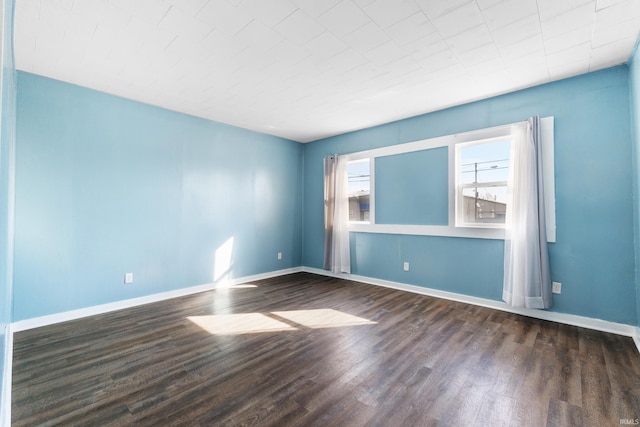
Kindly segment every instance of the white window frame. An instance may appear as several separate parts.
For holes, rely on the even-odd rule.
[[[511,135],[511,124],[495,127],[433,138],[346,154],[348,161],[370,159],[371,182],[370,217],[370,223],[350,222],[349,227],[350,231],[373,233],[436,236],[493,239],[504,239],[504,227],[456,227],[455,187],[456,183],[456,144],[499,138]],[[375,219],[375,158],[424,150],[439,147],[448,147],[448,191],[449,195],[448,208],[448,225],[441,225],[376,224]],[[554,177],[554,116],[541,118],[542,153],[544,168],[543,180],[545,187],[545,206],[547,230],[547,242],[556,242],[555,186]]]
[[[510,136],[508,137],[496,137],[487,139],[455,144],[455,183],[454,187],[455,195],[455,227],[462,227],[487,228],[500,228],[504,229],[505,223],[479,223],[465,222],[463,218],[463,190],[467,188],[481,188],[501,186],[509,186],[508,180],[502,181],[464,184],[459,181],[461,177],[461,149],[467,147],[495,142],[508,140],[510,145],[510,156],[512,151],[511,147],[512,141]]]

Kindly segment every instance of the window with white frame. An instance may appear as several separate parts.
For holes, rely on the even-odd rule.
[[[359,223],[370,223],[372,218],[372,199],[371,162],[368,158],[349,162],[347,167],[348,183],[349,209],[349,221]]]
[[[455,150],[456,162],[455,189],[456,227],[504,227],[507,208],[507,196],[509,185],[509,158],[511,141],[509,137],[502,137],[456,144]]]
[[[503,239],[509,183],[512,123],[500,126],[454,134],[346,154],[348,161],[349,202],[349,230],[356,232]],[[555,242],[556,236],[554,168],[554,117],[541,118],[542,155],[544,167],[545,208],[548,242]],[[401,222],[405,217],[397,214],[400,210],[415,207],[416,192],[411,189],[423,182],[430,188],[427,202],[437,201],[437,209],[445,211],[447,216],[443,222],[439,211],[436,219],[428,214],[426,220],[412,216],[407,222]],[[426,178],[414,176],[404,170],[398,170],[397,161],[391,167],[381,159],[398,155],[419,156],[429,151],[428,159],[438,159],[438,165],[425,164]],[[444,182],[440,165],[446,161],[446,182]],[[443,185],[446,201],[436,190],[438,185]],[[394,186],[400,194],[396,197],[388,197]],[[446,155],[442,157],[441,147],[446,147]],[[390,199],[393,215],[389,217],[389,207]],[[416,163],[411,156],[410,164]],[[411,185],[398,186],[407,182]]]

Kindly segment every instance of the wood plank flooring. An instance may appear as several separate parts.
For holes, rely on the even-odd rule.
[[[14,336],[12,424],[16,426],[57,425],[125,425],[158,426],[175,425],[338,426],[619,426],[622,420],[640,419],[640,356],[631,339],[444,300],[304,273],[299,273],[227,289],[212,291],[18,333]]]

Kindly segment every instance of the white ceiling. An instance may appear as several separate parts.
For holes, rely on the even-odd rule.
[[[15,57],[19,69],[174,110],[302,142],[306,142],[580,74],[627,62],[640,30],[640,0],[16,0]]]

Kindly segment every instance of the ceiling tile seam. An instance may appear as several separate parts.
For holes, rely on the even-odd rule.
[[[451,45],[449,41],[450,37],[454,37],[479,26],[484,25],[490,33],[491,33],[486,25],[486,21],[481,24],[477,25],[474,27],[463,30],[459,32],[446,37],[438,30],[437,26],[434,25],[433,21],[429,15],[419,3],[418,6],[422,10],[430,24],[434,27],[435,31],[440,37],[447,47],[448,52],[452,54],[456,59],[456,63],[464,67],[466,76],[473,79],[474,77],[470,75],[462,61],[460,57],[456,52]],[[466,5],[472,1],[470,1],[452,9],[445,12],[437,17],[440,17],[453,12],[458,9]],[[448,68],[448,66],[444,66],[430,71],[439,71]],[[473,2],[478,8],[482,12],[477,4],[476,0],[473,0]],[[493,41],[493,34],[491,34],[492,38]],[[483,19],[484,20],[484,15],[482,15]]]
[[[542,32],[543,40],[547,40],[567,34],[575,30],[575,28],[566,30],[558,34],[554,34],[553,36],[549,36],[547,31],[545,34],[545,28],[542,20],[540,23]],[[554,16],[554,20],[562,16],[573,12],[579,8],[585,7],[588,3],[579,6],[561,13],[560,15]],[[592,26],[595,19],[595,0],[590,3],[593,5],[593,10],[591,15],[592,17]],[[548,22],[549,20],[545,21]]]
[[[596,13],[600,11],[605,10],[609,8],[618,6],[618,3],[612,3],[606,6],[598,8],[597,1],[597,0],[596,1]]]
[[[589,43],[590,47],[589,54],[588,70],[593,72],[594,65],[593,50],[594,50],[592,41],[593,43],[595,33],[596,25],[596,16],[598,12],[597,5],[597,1],[594,2],[594,7],[592,23],[591,24],[592,28],[591,33],[591,37]],[[604,10],[608,8],[604,8],[600,10]]]
[[[479,12],[481,12],[480,8],[476,0],[471,0],[458,6],[440,15],[433,19],[439,19],[447,15],[451,14],[457,10],[461,9],[472,3],[476,6]],[[453,37],[461,34],[465,32],[471,28],[466,28],[454,33],[450,34],[446,37],[440,33],[443,38]],[[434,21],[430,19],[430,21],[434,26],[437,31],[437,26],[432,22]],[[484,19],[484,15],[482,15],[484,25],[486,25],[486,20]],[[425,11],[425,13],[429,19],[430,18],[428,15]],[[474,27],[476,27],[482,24],[479,24]]]
[[[386,28],[381,26],[367,11],[360,7],[361,11],[367,15],[372,22],[376,23],[377,26],[384,31],[388,28],[389,28],[399,23],[418,12],[417,11],[394,22],[390,24],[388,24]],[[414,4],[415,4],[419,11],[421,11],[421,7],[417,4],[415,0],[412,0]],[[374,2],[372,2],[365,6],[365,8],[369,8]]]
[[[209,2],[209,0],[208,0],[204,2],[203,3],[193,16],[193,17],[197,19],[197,17],[202,11]],[[77,0],[73,0],[74,2]]]
[[[198,10],[195,17],[194,15],[192,19],[196,19],[197,21],[209,26],[210,30],[200,38],[196,40],[199,42],[201,42],[208,38],[216,29],[216,28],[201,20],[196,17],[199,12]],[[163,16],[157,24],[158,28],[162,28],[160,26],[166,17],[169,13],[171,9],[173,9],[174,5],[172,5]],[[180,34],[176,34],[176,35],[171,41],[165,48],[165,49],[169,47],[173,42],[176,38],[180,36]],[[131,16],[127,25],[128,26],[134,16]],[[207,3],[206,1],[200,9],[201,10]]]
[[[543,43],[542,44],[544,52],[544,56],[546,76],[545,81],[550,81],[551,79],[551,75],[549,71],[549,64],[547,59],[548,55],[547,49],[546,45],[544,41],[543,26],[542,28],[541,14],[539,0],[536,0],[537,13],[538,19],[538,24],[540,28],[541,32],[541,35]]]
[[[483,18],[484,24],[480,24],[485,26],[490,34],[492,42],[486,44],[475,48],[477,49],[492,43],[496,48],[499,53],[500,60],[504,62],[506,66],[510,61],[504,57],[504,54],[496,42],[495,35],[494,31],[499,30],[508,26],[524,20],[529,18],[530,16],[534,16],[533,14],[519,19],[506,24],[494,29],[490,29],[487,24],[487,19],[484,12],[490,8],[482,9],[476,0],[474,0]],[[510,71],[508,67],[505,67],[505,72],[510,76],[512,76],[513,71]],[[539,24],[540,15],[538,10],[537,16]],[[503,0],[492,6],[498,5],[506,0]],[[548,64],[545,68],[548,75]],[[538,4],[537,0],[536,1],[536,8],[538,8]],[[545,54],[545,63],[546,61],[546,52]],[[542,30],[541,26],[540,28],[541,32]]]
[[[289,14],[285,16],[276,23],[272,25],[268,25],[272,30],[277,32],[274,28],[280,24],[299,10],[303,13],[305,12],[296,6],[298,5],[293,4],[295,7]]]
[[[304,45],[311,41],[315,39],[328,30],[320,24],[315,19],[308,15],[304,9],[300,8],[297,8],[294,10],[275,25],[271,26],[270,29],[279,35],[283,38],[282,42],[268,50],[274,49],[286,40],[290,41],[299,47],[304,49]],[[276,28],[277,27],[297,12],[299,12],[307,18],[324,29],[324,31],[316,35],[310,39],[301,44],[298,40],[293,40],[288,36],[281,31]]]
[[[338,38],[338,40],[343,41],[348,47],[340,51],[325,60],[333,58],[348,49],[353,49],[348,43],[344,42],[344,37],[354,33],[370,23],[365,23],[342,36],[336,34],[317,20],[327,14],[339,6],[343,2],[339,2],[316,18],[308,18],[313,20],[327,32]],[[360,52],[354,49],[371,67],[380,72],[382,71],[379,66],[372,62],[364,53],[367,53],[380,46],[375,46],[377,47],[370,48],[364,52]],[[352,2],[352,4],[368,17],[370,21],[386,34],[386,31],[377,24],[366,11],[365,11],[358,5]],[[319,34],[300,46],[304,48],[308,44],[322,36],[324,32]],[[347,72],[359,67],[361,65],[357,65],[346,71]],[[311,52],[310,55],[316,57]],[[301,8],[300,10],[307,15]],[[341,0],[344,1],[352,1],[350,0]],[[393,38],[389,37],[392,41]],[[387,74],[386,72],[381,75]]]
[[[172,3],[167,10],[165,12],[158,22],[156,26],[159,27],[162,22],[173,8],[174,6]],[[130,22],[131,18],[131,16],[129,19]]]
[[[538,13],[532,13],[530,14],[510,21],[505,24],[492,28],[487,25],[492,33],[497,30],[499,30],[515,23],[531,17]],[[500,5],[509,0],[501,0],[501,1],[491,6],[484,9],[481,9],[479,5],[478,8],[486,24],[488,21],[487,17],[485,14],[485,12],[492,8]],[[536,8],[537,6],[537,0],[536,1]],[[476,0],[476,4],[478,4],[477,0]]]
[[[418,6],[432,23],[432,18],[435,19],[440,18],[440,17],[452,12],[462,6],[463,6],[468,3],[476,0],[466,0],[466,2],[450,9],[444,9],[439,15],[431,17],[430,14],[422,5],[422,4],[416,1],[416,3]]]
[[[169,42],[166,46],[164,46],[163,50],[166,50],[174,43],[177,38],[178,40],[179,35],[176,34]]]
[[[322,27],[327,31],[342,41],[345,37],[354,33],[370,23],[365,23],[343,35],[336,34],[324,25],[318,21],[319,19],[338,7],[343,1],[349,1],[357,8],[369,18],[370,22],[376,24],[380,28],[375,22],[359,5],[354,3],[350,0],[343,0],[338,2],[329,9],[320,15],[316,18],[312,18],[316,23]],[[318,38],[321,34],[315,37]]]
[[[449,39],[454,36],[449,37],[445,37],[438,32],[441,38],[447,46],[447,49],[450,54],[455,57],[457,64],[462,66],[465,70],[465,75],[470,78],[475,80],[475,76],[471,74],[468,70],[468,66],[463,62],[461,57],[452,46]],[[483,26],[486,28],[486,23],[483,23],[466,30],[468,31]],[[439,71],[447,68],[450,66],[444,66],[434,70],[430,70],[431,72],[435,71]],[[472,49],[475,49],[487,45],[491,44],[492,42],[486,44]],[[456,34],[457,35],[465,33],[463,32]],[[493,41],[494,46],[496,41]]]
[[[252,16],[251,17],[251,18],[245,25],[240,28],[233,34],[232,35],[233,38],[237,37],[242,31],[251,25],[252,22],[256,21],[256,18]]]
[[[406,44],[410,44],[420,39],[436,32],[437,31],[435,27],[423,10],[419,8],[419,10],[408,16],[393,24],[386,28],[381,28],[393,41],[394,37],[386,30],[412,18],[416,15],[420,14],[425,17],[429,24],[433,27],[433,31],[419,38]],[[399,45],[402,47],[406,45]]]
[[[437,33],[440,38],[447,46],[448,49],[452,54],[453,52],[450,46],[447,42],[445,37],[439,32],[437,28],[433,23],[427,12],[423,9],[421,5],[414,0],[414,2],[418,7],[419,10],[412,14],[397,22],[396,24],[413,16],[421,12],[425,17],[428,23],[433,27],[434,31],[416,40],[417,41],[427,37],[431,34]],[[428,76],[430,72],[424,68],[420,61],[416,61],[417,69],[410,71],[413,72],[420,70]],[[381,27],[376,23],[377,26],[395,43],[394,37],[388,33],[387,29]],[[408,54],[397,60],[399,60],[408,57],[413,57],[413,53],[408,53]],[[447,66],[434,70],[437,71],[447,68]],[[458,64],[460,61],[458,57]],[[388,28],[391,28],[391,24]],[[455,8],[451,10],[452,12]],[[372,20],[372,22],[376,22]],[[365,11],[362,12],[366,13]]]
[[[385,33],[388,37],[390,41],[394,42],[399,49],[404,49],[406,46],[408,44],[414,43],[421,39],[429,36],[429,35],[437,32],[437,30],[433,24],[422,10],[420,7],[419,10],[412,14],[391,25],[390,24],[387,28],[383,28],[372,20],[381,31]],[[418,14],[422,14],[426,18],[429,23],[434,29],[434,31],[417,39],[404,45],[399,45],[396,41],[392,34],[390,34],[387,30],[392,27],[404,21],[409,19]],[[406,55],[399,58],[397,60],[403,59],[408,57],[412,57],[413,53],[405,51]],[[415,61],[418,66],[422,69],[424,68],[419,64],[419,61]],[[367,52],[368,52],[376,48],[370,48]],[[419,7],[419,5],[415,4]]]

